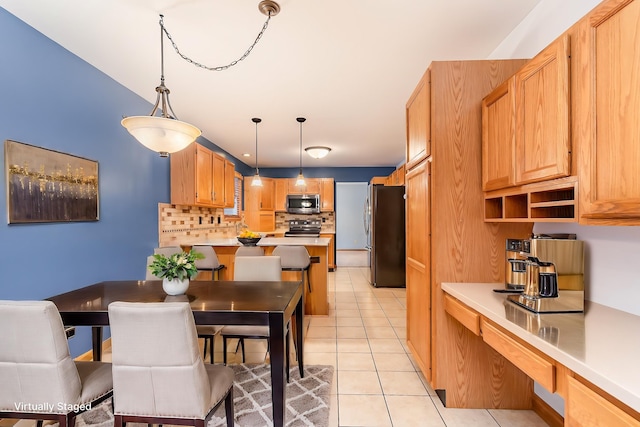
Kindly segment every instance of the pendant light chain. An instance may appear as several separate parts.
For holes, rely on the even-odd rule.
[[[265,23],[252,44],[239,59],[233,61],[227,65],[221,66],[210,67],[193,60],[182,53],[168,31],[164,26],[163,15],[160,15],[160,21],[162,29],[171,43],[176,53],[186,61],[197,67],[210,71],[222,71],[234,66],[239,62],[245,59],[249,55],[260,39],[261,39],[267,28],[272,15],[272,11],[269,11]]]

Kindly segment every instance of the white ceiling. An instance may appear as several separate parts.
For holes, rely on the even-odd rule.
[[[405,132],[404,107],[416,84],[432,60],[485,59],[540,0],[277,0],[281,7],[281,13],[272,18],[266,33],[248,58],[226,71],[205,71],[179,58],[165,38],[165,77],[173,109],[178,117],[199,127],[206,138],[253,167],[255,157],[243,158],[242,153],[255,153],[255,126],[251,121],[252,116],[263,118],[258,130],[260,167],[297,167],[299,163],[299,125],[295,119],[301,116],[308,118],[303,127],[303,146],[329,145],[333,152],[319,161],[303,155],[303,166],[393,166],[404,162]],[[257,10],[258,0],[0,0],[0,6],[152,103],[160,76],[160,40],[159,13],[164,14],[165,25],[184,54],[207,66],[225,65],[241,56],[261,29],[266,17]],[[123,111],[122,115],[146,115],[150,111]]]

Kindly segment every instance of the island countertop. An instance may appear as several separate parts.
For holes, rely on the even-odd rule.
[[[506,300],[506,295],[493,292],[494,288],[505,288],[503,283],[442,283],[442,289],[449,294],[576,373],[636,410],[640,410],[640,371],[637,367],[640,354],[640,316],[635,315],[585,300],[585,313],[549,314],[536,314],[521,308]]]
[[[299,245],[306,246],[329,246],[331,238],[321,237],[316,238],[312,237],[264,237],[256,244],[259,246]],[[195,246],[211,246],[215,247],[228,246],[241,246],[241,243],[235,238],[221,238],[219,239],[210,239],[206,241],[193,242],[189,242],[188,245]]]

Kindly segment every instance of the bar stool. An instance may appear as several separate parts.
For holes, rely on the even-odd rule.
[[[310,256],[307,250],[304,246],[296,246],[283,245],[274,247],[273,254],[275,256],[280,256],[283,271],[300,271],[302,275],[301,279],[304,283],[304,272],[307,271],[307,276],[308,292],[312,291],[309,272],[310,266]]]
[[[235,254],[236,257],[245,256],[263,256],[264,252],[263,248],[256,246],[240,246],[237,250]]]

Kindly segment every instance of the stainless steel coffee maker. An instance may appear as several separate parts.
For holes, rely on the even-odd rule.
[[[551,313],[584,312],[584,241],[576,240],[575,235],[535,235],[530,239],[522,242],[522,250],[518,254],[518,266],[523,272],[524,282],[521,294],[508,296],[508,300],[516,304],[536,313]]]

